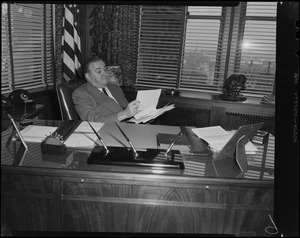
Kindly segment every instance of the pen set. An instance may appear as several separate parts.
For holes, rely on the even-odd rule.
[[[117,127],[125,138],[129,144],[134,154],[134,158],[136,158],[140,155],[139,154],[133,144],[125,133],[120,127],[117,123],[115,123]],[[172,142],[169,146],[165,152],[165,156],[168,160],[169,159],[168,156],[172,148],[182,133],[182,131],[180,131]],[[103,140],[90,123],[89,121],[88,123],[99,140],[102,144],[105,149],[106,153],[106,155],[110,153],[110,151],[106,145]],[[157,135],[156,137],[157,147],[158,148],[156,151],[160,152],[162,150],[159,150],[160,145],[159,142]],[[156,150],[154,149],[153,148],[151,153],[153,154],[153,150]],[[145,151],[143,151],[142,154],[145,154]],[[150,151],[149,149],[146,151]],[[114,148],[115,149],[119,147]]]

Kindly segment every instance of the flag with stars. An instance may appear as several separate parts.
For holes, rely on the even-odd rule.
[[[63,65],[62,63],[63,78],[67,81],[78,78],[78,77],[82,77],[82,67],[81,69],[82,64],[81,45],[79,29],[78,21],[79,19],[79,10],[77,4],[64,4],[63,28],[62,41],[62,49]]]

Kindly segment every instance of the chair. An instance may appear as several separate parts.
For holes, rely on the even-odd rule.
[[[63,121],[68,120],[80,120],[80,118],[74,106],[74,104],[72,98],[72,92],[78,87],[85,82],[84,80],[80,79],[73,79],[65,83],[57,84],[56,89],[60,108],[62,119]]]

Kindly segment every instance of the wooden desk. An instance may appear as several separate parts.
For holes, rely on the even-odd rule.
[[[261,167],[251,168],[249,172],[252,176],[245,176],[241,178],[230,178],[218,177],[212,173],[211,157],[188,156],[184,158],[185,170],[173,169],[154,169],[138,167],[101,165],[90,165],[86,163],[90,151],[69,149],[64,163],[59,161],[57,156],[50,157],[41,153],[39,144],[30,143],[26,154],[20,165],[12,165],[19,146],[19,142],[12,143],[8,149],[4,146],[10,130],[2,132],[1,169],[1,210],[6,221],[12,230],[58,231],[99,232],[127,232],[160,233],[203,234],[232,234],[238,236],[267,236],[264,227],[271,225],[268,214],[273,214],[274,178],[270,176],[274,168],[266,169],[266,176],[260,177]],[[34,123],[52,126],[59,126],[59,121],[43,121],[35,120]],[[161,126],[167,130],[178,130],[178,128]],[[158,128],[155,124],[151,128]]]

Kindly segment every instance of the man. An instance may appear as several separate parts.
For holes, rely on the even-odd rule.
[[[122,121],[135,115],[138,111],[139,101],[135,100],[130,103],[127,100],[121,88],[117,85],[109,83],[109,74],[108,74],[105,62],[99,58],[92,58],[87,61],[84,67],[84,75],[87,81],[76,89],[73,91],[72,98],[75,105],[75,108],[81,119],[86,121],[105,122],[105,123]]]

